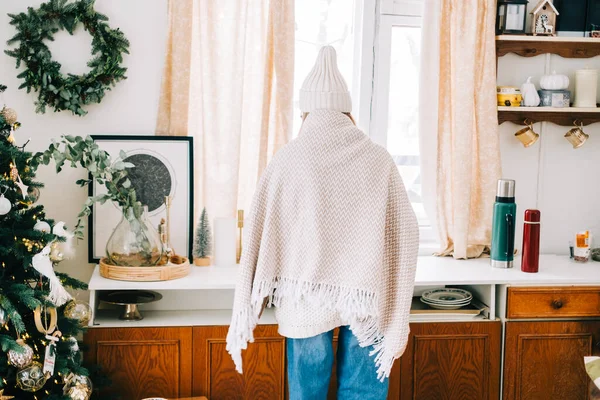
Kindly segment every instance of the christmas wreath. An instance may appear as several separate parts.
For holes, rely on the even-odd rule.
[[[81,116],[87,114],[83,107],[92,103],[99,103],[107,91],[119,81],[125,79],[126,68],[121,66],[124,53],[128,54],[129,43],[120,29],[113,29],[107,24],[108,18],[94,10],[94,0],[81,0],[69,3],[68,0],[50,0],[36,9],[29,7],[27,13],[9,14],[11,25],[15,26],[17,34],[8,41],[9,45],[19,42],[18,47],[4,52],[15,59],[17,69],[23,64],[26,69],[17,76],[24,81],[19,88],[26,88],[28,94],[32,89],[38,93],[36,104],[36,112],[44,114],[48,106],[56,111],[69,110],[74,114]],[[53,40],[53,35],[62,28],[72,35],[80,22],[84,28],[92,37],[92,58],[87,64],[91,69],[87,74],[81,75],[69,74],[65,75],[60,72],[61,65],[52,59],[52,55],[44,40]]]

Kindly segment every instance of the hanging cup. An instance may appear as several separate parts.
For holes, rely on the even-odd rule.
[[[572,145],[575,150],[580,147],[586,142],[589,137],[590,136],[583,131],[583,123],[579,127],[576,122],[574,122],[575,128],[570,129],[564,136]]]
[[[529,147],[535,143],[539,138],[539,134],[534,131],[532,123],[526,120],[525,121],[526,127],[522,129],[515,133],[515,137],[522,143],[525,148]]]

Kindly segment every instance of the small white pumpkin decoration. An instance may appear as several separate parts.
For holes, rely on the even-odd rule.
[[[523,100],[522,105],[528,107],[537,107],[540,103],[540,98],[538,94],[537,90],[535,86],[531,81],[532,77],[528,77],[527,81],[521,86],[521,91]]]
[[[547,90],[563,90],[568,88],[569,84],[569,78],[565,75],[557,74],[554,70],[551,75],[545,75],[541,77],[540,84],[540,88]]]

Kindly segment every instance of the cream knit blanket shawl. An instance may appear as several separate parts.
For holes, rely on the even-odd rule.
[[[240,274],[235,293],[232,318],[227,338],[227,350],[231,355],[238,371],[242,372],[241,350],[253,341],[253,331],[265,305],[277,307],[282,298],[314,302],[316,306],[333,308],[357,338],[361,346],[372,346],[380,380],[388,377],[394,361],[402,355],[408,339],[410,306],[413,292],[418,246],[418,224],[396,166],[385,149],[375,144],[342,113],[328,110],[318,110],[308,115],[298,137],[278,152],[266,169],[260,181],[248,214]]]

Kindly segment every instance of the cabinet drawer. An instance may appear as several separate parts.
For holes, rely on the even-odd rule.
[[[508,294],[507,318],[556,318],[579,317],[600,317],[600,287],[508,287]]]

